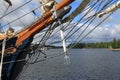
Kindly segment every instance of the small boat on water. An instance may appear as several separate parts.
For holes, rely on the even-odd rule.
[[[112,48],[112,45],[111,47],[110,45],[109,50],[114,51],[120,51],[120,48]]]

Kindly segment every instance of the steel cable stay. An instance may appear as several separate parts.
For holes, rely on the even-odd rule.
[[[66,26],[65,25],[63,29],[66,30],[64,28],[68,27],[69,24],[74,20],[75,16],[74,17],[72,20],[69,20],[67,25]],[[90,8],[88,7],[86,8],[79,13],[79,14],[84,12],[88,10]],[[64,23],[64,20],[67,18],[64,18],[62,22]],[[93,5],[94,5],[94,4],[93,3]],[[82,6],[81,5],[81,7],[82,7]],[[72,15],[72,14],[71,13],[71,15]],[[76,16],[77,16],[77,15],[76,14]]]
[[[55,56],[55,55],[46,59],[40,60],[33,63],[30,64],[32,64],[40,62],[51,59],[58,57],[64,54],[62,54]],[[26,70],[27,70],[27,69],[29,66],[30,65],[25,65],[27,66]],[[16,80],[18,78],[17,76]],[[25,73],[25,70],[23,70],[24,71]],[[21,75],[23,74],[22,72]]]
[[[34,37],[34,40],[36,40],[42,36],[44,35],[47,30],[43,30],[42,32],[38,33],[38,35]]]
[[[7,33],[5,30],[5,37],[2,42],[2,50],[0,63],[0,80],[2,80],[2,75],[3,63],[4,55],[6,43],[6,39]],[[8,6],[8,7],[4,13],[5,14],[6,14],[10,6]],[[10,27],[10,24],[9,25]]]
[[[58,41],[54,42],[50,42],[50,44],[56,43],[60,43],[62,41]],[[70,37],[65,38],[65,40],[67,40],[74,34],[71,34]],[[91,16],[91,19],[87,21],[87,22],[82,25],[83,26],[89,21],[93,18]],[[73,31],[76,32],[80,29],[75,30],[77,31]],[[65,34],[68,35],[70,34]],[[73,25],[72,27],[74,27]],[[54,39],[55,39],[55,38],[54,37]]]
[[[15,11],[24,6],[32,1],[33,0],[30,0],[27,2],[15,9],[6,14],[5,14],[1,17],[0,18],[1,19],[11,13]]]
[[[92,18],[90,22],[86,27],[77,38],[76,40],[79,40],[80,36],[82,36],[82,35],[87,29],[90,25],[91,23],[92,25],[92,23],[95,19],[97,17],[93,16],[93,20]],[[98,8],[98,9],[96,9],[96,10],[96,12],[101,12],[99,11],[97,11],[97,10],[99,10],[100,5],[103,3],[101,3]],[[73,41],[74,41],[74,40],[73,39]]]
[[[92,15],[90,19],[90,16],[89,19],[86,23],[83,23],[85,24],[90,20],[91,20],[92,17],[96,16],[94,15],[93,16]],[[80,30],[78,29],[72,33],[74,34],[78,32],[76,31]],[[97,13],[100,12],[99,10]],[[67,39],[70,38],[69,36]],[[72,34],[70,35],[71,37],[72,35]],[[84,26],[85,25],[83,25],[83,26]],[[81,27],[80,26],[80,28],[81,28]]]
[[[48,29],[48,30],[41,40],[40,43],[45,43],[49,37],[50,38],[52,37],[50,36],[54,30],[56,26],[55,26],[57,22],[55,22],[49,27],[50,29]],[[45,38],[44,40],[42,39]],[[49,30],[51,29],[51,31]],[[47,34],[47,35],[46,36],[46,34]],[[39,48],[39,47],[38,46],[38,48]]]
[[[92,9],[92,8],[89,9],[88,12],[87,12],[82,16],[82,18],[79,19],[78,22],[75,25],[73,25],[73,28],[68,32],[69,35],[67,35],[65,36],[65,39],[70,37],[72,33],[71,32],[76,28],[75,26],[77,26],[83,18],[84,19],[84,17],[88,15],[88,13],[90,13]],[[96,5],[94,4],[93,7]],[[94,10],[94,7],[93,10]],[[90,19],[89,19],[90,20]],[[81,28],[81,27],[80,28]],[[77,31],[76,31],[77,32]],[[71,33],[71,34],[70,33]]]
[[[100,0],[94,0],[93,1],[91,0],[90,3],[88,3],[88,6],[82,12],[84,12],[90,9],[89,8],[90,6],[94,6],[96,3],[99,3]],[[94,2],[95,1],[95,2]]]
[[[94,15],[86,21],[82,26],[75,31],[74,32],[75,32],[79,31],[82,27],[88,23],[88,22],[89,21],[89,23],[85,29],[81,32],[77,39],[81,36],[82,36],[82,35],[86,30],[93,21],[94,21],[95,17]],[[96,13],[100,11],[97,11],[99,8],[98,6],[98,9],[96,9]],[[99,5],[100,6],[102,3],[99,4]],[[68,36],[67,40],[69,38]],[[73,34],[74,34],[75,33],[73,33]],[[71,34],[71,36],[72,36],[72,35]],[[73,39],[73,41],[74,41],[74,40]]]
[[[71,34],[70,37],[65,38],[65,40],[69,39],[73,34]],[[71,28],[75,27],[76,26],[72,26]],[[87,20],[86,24],[88,22]],[[83,27],[85,25],[84,23]],[[55,36],[55,35],[56,34],[52,35]],[[52,44],[52,42],[49,43]],[[65,34],[68,35],[70,34]],[[75,30],[74,32],[76,32]],[[60,42],[59,40],[58,42]],[[55,43],[57,43],[56,41]],[[77,28],[77,30],[78,30],[78,29]],[[54,39],[55,39],[55,38],[54,37]],[[54,43],[54,42],[53,41],[53,43]]]
[[[88,36],[93,30],[96,29],[99,25],[102,24],[112,13],[104,19],[98,24],[94,28],[85,35],[81,39],[79,39],[79,36],[81,36],[87,28],[92,21],[92,18],[91,20],[87,27],[83,30],[83,32],[81,32],[81,34],[77,37],[77,40],[75,40],[76,42],[81,42],[81,40],[82,40],[87,37],[86,36]],[[48,33],[45,33],[45,37],[48,36],[49,38],[52,38],[50,36],[52,34],[53,31],[51,30],[51,31],[47,31]],[[43,41],[46,42],[48,38],[42,39],[41,43]],[[75,45],[70,46],[69,50],[72,49]],[[51,33],[50,35],[48,35],[49,32]],[[51,58],[53,58],[52,56]],[[69,38],[66,38],[69,39]],[[48,58],[48,59],[50,59]],[[43,60],[43,61],[45,61]],[[66,28],[65,28],[66,29]],[[48,30],[49,30],[49,29]],[[78,39],[79,39],[79,40]],[[37,59],[37,58],[36,58]],[[21,60],[22,61],[22,60]]]
[[[4,21],[7,21],[7,24],[11,27],[10,23],[6,20]],[[25,26],[20,19],[19,19],[21,23]],[[4,14],[6,14],[8,12],[6,11]],[[16,12],[15,15],[17,16]],[[11,9],[13,8],[11,7],[10,7]],[[4,19],[4,17],[2,18]],[[3,9],[2,8],[2,10],[3,10]]]
[[[54,38],[54,37],[58,32],[60,30],[57,30],[55,34],[52,35],[54,41],[56,39],[57,37]],[[65,31],[70,30],[68,29],[70,28],[63,30]],[[62,41],[58,41],[56,42],[54,43],[58,43]],[[54,42],[50,42],[50,44],[53,44]],[[65,40],[69,39],[70,37],[69,38],[65,38]],[[72,26],[71,28],[75,27],[76,26]],[[71,37],[73,35],[72,33]]]
[[[85,38],[87,36],[95,29],[108,18],[112,13],[109,15],[97,25],[89,32],[82,38],[77,42],[79,42]],[[75,45],[73,47],[73,45],[69,47],[69,50],[71,50]],[[34,63],[40,62],[46,60],[45,58],[44,60],[41,60]],[[48,59],[55,58],[57,56],[53,57],[48,58]],[[59,56],[58,54],[58,57],[62,55],[64,54],[60,54]],[[33,64],[33,63],[32,62],[32,64]],[[25,73],[25,70],[24,71]]]
[[[84,32],[83,30],[82,34]],[[89,23],[89,25],[90,25],[90,24]]]
[[[85,28],[80,34],[80,36],[79,34],[76,40],[80,39],[78,38],[82,36],[83,33],[84,35],[84,33],[88,28],[95,19],[95,17],[92,17],[94,18],[90,20],[90,24],[89,22],[88,24]],[[73,41],[74,41],[74,40],[73,39]]]
[[[23,75],[30,65],[42,62],[48,60],[53,59],[57,57],[59,57],[65,54],[63,53],[58,53],[60,54],[56,54],[48,55],[48,57],[37,61],[35,62],[30,62],[26,61],[26,65],[24,66],[22,71],[17,77],[15,80],[17,80]],[[31,60],[30,57],[29,60]]]
[[[11,21],[8,23],[10,24],[16,21],[29,14],[34,10],[32,10],[27,13]],[[40,6],[34,9],[35,10],[36,10],[40,8]],[[9,25],[7,24],[6,24],[1,27],[3,27]]]
[[[2,80],[2,68],[4,56],[5,49],[6,43],[6,36],[3,41],[2,42],[2,51],[1,55],[0,68],[0,80]],[[5,34],[6,35],[6,31]]]
[[[84,25],[88,23],[93,17],[90,18],[83,24],[78,28],[77,29],[77,30],[76,29],[73,33],[72,32],[70,36],[69,34],[69,36],[65,38],[66,40],[70,38],[70,37],[76,33],[77,33],[78,30],[79,31],[83,26],[84,28]],[[77,26],[76,24],[74,27]],[[78,22],[78,24],[79,24],[79,23]]]
[[[6,14],[9,8],[7,6],[7,8],[4,13],[5,14]],[[4,23],[6,21],[8,23],[8,20],[4,20],[4,17],[3,19]],[[2,26],[2,24],[0,27],[2,28],[5,28],[3,27]],[[0,7],[3,12],[4,10]],[[3,29],[4,31],[2,32],[5,32],[5,30]],[[10,24],[7,25],[11,26],[10,25]],[[1,43],[2,43],[2,42],[1,41]]]
[[[26,26],[21,20],[21,18],[24,18],[22,17],[19,19],[18,19],[23,26],[24,28],[25,26],[25,28],[21,29],[23,30],[26,28]],[[30,13],[33,13],[35,15],[33,21],[31,23],[32,25],[35,21],[35,18],[37,18],[37,15],[31,11]],[[18,17],[16,12],[14,12],[17,17]],[[17,33],[21,31],[20,29],[19,31],[15,32]],[[34,10],[34,12],[35,12],[35,11]],[[25,17],[25,16],[24,15],[24,17]]]
[[[96,26],[88,33],[82,38],[80,38],[82,39],[78,41],[80,42],[82,40],[88,35],[97,27],[108,18],[110,15],[108,16],[102,21],[101,22],[101,23],[100,23]],[[36,62],[33,63],[37,63],[45,60],[47,59],[44,59]],[[48,58],[48,59],[55,58],[57,56],[53,57],[54,56]],[[69,50],[73,48],[73,47],[72,45],[69,49]],[[58,57],[62,55],[61,53],[59,56],[58,54]],[[23,70],[24,72],[26,71],[24,70]],[[31,64],[33,64],[32,62]]]
[[[77,26],[78,23],[79,24],[81,20],[81,19],[75,24],[77,25],[73,25],[73,26]],[[66,38],[68,36],[68,39],[71,35],[70,34],[68,35],[64,37]],[[96,6],[95,5],[94,3],[93,7],[95,6],[95,7],[95,8],[92,9],[95,9],[96,8],[97,5],[98,6],[97,4]],[[91,12],[92,11],[88,12],[87,11],[86,15]],[[102,1],[99,5],[100,6],[102,3]],[[92,15],[91,18],[92,17],[96,15]],[[72,30],[68,32],[70,32],[73,30],[71,29]],[[74,28],[76,27],[72,27]],[[83,18],[84,18],[84,17],[83,16]],[[89,18],[91,17],[88,18],[90,20]],[[77,31],[76,30],[76,32],[77,32]]]
[[[54,42],[53,40],[55,40],[58,38],[56,35],[59,34],[59,28],[58,30],[59,27],[54,28],[57,30],[54,30],[54,31],[53,35],[52,33],[49,39],[52,39],[52,41],[49,42],[49,44],[53,44]],[[73,27],[72,25],[70,28],[70,26],[65,29],[64,29],[64,25],[63,27],[61,26],[62,27],[64,31],[66,31]],[[59,43],[58,42],[60,43],[61,41],[62,40],[59,41],[54,43]],[[65,25],[65,26],[68,25],[69,25],[69,23]]]
[[[3,64],[15,63],[16,62],[26,61],[26,64],[33,64],[34,62],[34,61],[30,62],[30,61],[33,57],[34,59],[37,53],[33,53],[28,59],[20,59],[15,61],[5,62]],[[53,55],[61,55],[65,53],[61,53],[57,54],[55,53],[53,54],[48,55],[50,54],[47,55],[49,56],[45,59],[49,59],[49,57],[53,57]],[[44,57],[45,56],[41,56],[40,58]],[[43,61],[45,60],[40,60]],[[38,62],[39,62],[39,61],[38,60]],[[35,62],[35,63],[36,63],[37,62]]]
[[[58,33],[59,30],[54,31],[56,30],[52,31],[51,36],[50,34],[49,39],[48,37],[46,41],[50,39],[52,39],[52,41],[58,38],[55,38],[55,37]],[[53,29],[59,29],[57,28],[53,27],[55,28]],[[53,32],[54,32],[54,33],[53,34]]]
[[[75,42],[79,42],[76,40],[80,40],[79,39],[84,33],[88,28],[95,19],[95,17],[94,17],[90,20],[90,24],[89,22],[87,26],[86,24],[88,23],[83,24],[86,25],[85,29],[75,38],[77,39],[72,40],[73,43],[70,43],[75,45],[78,43],[74,44],[74,41]]]
[[[51,25],[50,24],[47,30],[42,37],[43,38],[39,41],[38,46],[41,45],[42,47],[46,46],[42,44],[46,44],[45,43],[50,36],[54,30],[55,28],[54,29],[54,24]],[[39,37],[38,36],[38,38],[39,38]],[[35,39],[35,38],[34,37],[34,39]]]
[[[41,45],[42,42],[44,44],[50,36],[54,29],[56,28],[54,28],[54,25],[49,25],[49,28],[48,31],[46,31],[46,33],[44,34],[43,38],[39,41],[39,44],[37,45],[37,48],[35,49],[35,53],[38,53],[38,57],[35,60],[34,62],[36,62],[40,54],[40,53],[44,54],[46,58],[46,54],[42,52],[39,48],[41,47],[39,45],[41,45],[43,47],[44,45]],[[54,28],[54,29],[53,28]],[[38,53],[39,52],[39,53]]]
[[[54,26],[49,28],[52,29],[47,31],[49,31],[48,36],[44,41],[44,43],[49,39],[55,40],[55,38],[54,37],[58,32],[60,30],[53,30],[56,29],[56,24],[58,24],[58,22],[55,22],[51,25]],[[43,40],[39,41],[43,43]],[[53,37],[54,39],[52,39]],[[63,28],[63,27],[62,26],[62,28]],[[53,32],[54,32],[54,33],[53,34]],[[43,38],[44,38],[44,37],[43,36]]]
[[[109,15],[104,19],[97,25],[89,32],[82,38],[77,42],[80,42],[82,40],[87,36],[95,29],[108,18],[112,13]],[[51,56],[53,57],[49,57],[47,60],[49,59],[56,58],[56,55],[55,57]],[[45,59],[35,62],[36,63],[46,60],[47,59]],[[70,50],[75,46],[74,44],[74,46],[70,46],[69,49]],[[59,53],[58,57],[64,54],[64,53],[60,54]],[[26,71],[24,70],[23,69],[24,72],[21,72],[21,75],[18,76],[20,76]],[[32,62],[32,64],[33,64],[33,63]],[[28,65],[27,66],[28,68]],[[26,67],[26,69],[27,69],[27,68]]]
[[[23,27],[27,26],[20,20],[22,19],[18,19],[23,26]],[[13,13],[17,16],[15,17],[18,17],[16,12]]]
[[[3,56],[4,53],[5,45],[2,46],[4,46],[2,50],[1,62],[1,66],[0,71],[1,69],[1,76],[2,74],[2,68],[3,62],[3,58],[4,54]],[[5,42],[6,39],[4,39],[3,41],[5,44],[6,40]],[[7,11],[6,10],[4,14],[6,14]],[[20,60],[18,61],[22,61],[24,60]],[[9,25],[11,24],[9,23],[8,23]],[[8,62],[11,63],[13,62]],[[15,60],[15,62],[16,62],[16,61]]]
[[[81,33],[78,37],[77,39],[80,37],[89,26],[91,23],[92,21],[93,23],[94,18],[91,22],[90,20],[90,23],[88,25]],[[73,32],[77,32],[79,29],[76,31]],[[84,26],[86,23],[83,24],[83,25]],[[91,20],[94,16],[90,19]],[[88,21],[89,21],[89,20],[88,19]]]
[[[16,19],[10,22],[6,22],[8,23],[1,26],[2,27],[12,24],[10,23],[13,23],[23,17],[31,13],[33,11],[31,11],[29,12],[24,15],[23,15]],[[13,36],[17,36],[18,33],[22,31],[23,30],[16,32],[17,33]],[[36,10],[40,7],[37,8],[33,10]],[[26,26],[24,29],[27,28]],[[7,42],[9,40],[8,38]],[[2,44],[1,42],[0,45]],[[32,24],[32,23],[31,22],[31,24]]]
[[[58,41],[56,42],[55,43],[59,42],[58,43],[61,41]],[[101,5],[102,1],[101,3],[98,5]],[[96,16],[94,15],[90,17]],[[106,4],[107,4],[107,3],[106,2]],[[75,32],[76,32],[76,31],[75,30]],[[53,41],[53,43],[54,43],[54,42]],[[51,42],[51,44],[52,44],[52,43]]]
[[[88,6],[86,9],[85,7],[85,9],[81,11],[81,14],[90,9],[89,8]],[[68,25],[65,26],[64,28],[65,28],[69,26],[70,25],[69,22],[70,23],[74,20],[75,16],[73,19],[69,21]],[[96,4],[94,3],[92,6],[94,6]],[[97,2],[97,1],[96,0],[96,2]],[[80,13],[79,12],[79,14],[80,14]],[[64,19],[63,20],[64,22]],[[64,30],[65,30],[66,29],[64,29]]]
[[[76,41],[78,39],[77,37]],[[79,37],[80,37],[80,36],[79,35]]]
[[[50,24],[48,29],[42,38],[39,42],[40,45],[43,40],[44,42],[43,42],[44,44],[48,36],[50,36],[52,34],[50,32],[52,31],[53,32],[51,29],[52,25],[51,26]]]
[[[94,30],[100,25],[108,18],[114,13],[112,13],[110,14],[106,17],[104,18],[106,19],[104,19],[91,30],[78,41],[76,39],[76,42],[80,42],[85,38]],[[76,45],[72,45],[69,47],[69,51],[70,50]]]

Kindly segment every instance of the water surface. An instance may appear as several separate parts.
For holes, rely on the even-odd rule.
[[[64,55],[58,56],[55,55],[58,54],[62,53],[62,50],[60,49],[52,49],[44,52],[48,55],[48,59],[44,60],[42,59],[44,59],[42,55],[38,57],[38,62],[33,64],[28,65],[28,67],[25,71],[20,77],[19,80],[120,80],[120,51],[112,51],[105,49],[72,49],[69,53],[71,54],[69,54],[71,61],[71,62],[69,65],[65,65],[64,62]],[[36,58],[34,58],[30,61],[32,61]]]

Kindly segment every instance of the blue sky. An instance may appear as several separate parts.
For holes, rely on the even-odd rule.
[[[83,40],[85,41],[108,41],[113,39],[114,38],[120,38],[119,34],[120,34],[120,9],[117,9],[119,10],[115,10],[117,11],[111,16],[101,25],[92,32],[88,37]],[[2,19],[0,21],[2,24],[2,25],[6,23],[11,22],[13,20],[14,20],[19,17],[31,11],[31,9],[35,9],[36,7],[40,6],[40,5],[37,0],[32,0],[30,3],[23,7],[8,15]],[[16,20],[16,22],[10,24],[10,26],[14,27],[16,30],[17,31],[21,30],[21,29],[25,27],[23,26],[27,26],[29,25],[33,22],[38,19],[38,18],[31,13],[29,14],[28,15],[24,17],[19,20]],[[8,12],[9,12],[14,9],[18,7],[28,1],[30,0],[11,0],[13,4],[13,6],[9,8]],[[4,13],[8,5],[8,4],[3,1],[0,1],[0,5],[1,3],[0,8],[1,8],[0,11],[0,16],[4,15]],[[76,0],[71,4],[72,8],[71,12],[74,11],[75,8],[79,5],[82,0]],[[75,18],[74,21],[75,23],[82,15],[83,14],[85,13],[82,13],[80,17],[80,15]],[[40,16],[40,9],[38,9],[36,10],[37,16]],[[93,23],[89,29],[91,29],[93,25],[96,25],[94,24]],[[79,25],[83,24],[81,22],[78,26],[79,28]],[[57,0],[58,2],[62,0]],[[97,20],[96,22],[98,22]],[[75,35],[74,37],[76,37]]]
[[[99,41],[109,41],[113,39],[114,38],[120,39],[118,38],[120,38],[119,33],[120,35],[120,27],[119,29],[120,25],[119,27],[120,23],[120,16],[119,12],[120,14],[120,9],[119,9],[115,11],[113,15],[112,13],[112,16],[111,16],[103,23],[99,26],[97,27],[99,28],[97,28],[89,35],[88,36],[85,40],[84,38],[84,41],[89,41],[93,42],[96,41],[94,42]],[[72,4],[73,7],[75,7],[80,4],[80,1],[78,0],[73,3]],[[90,29],[93,28],[91,27],[97,24],[94,24],[90,27],[92,28],[88,28]],[[81,16],[78,16],[78,18],[77,16],[75,20],[79,18]],[[98,20],[100,19],[96,20],[96,22],[100,21]],[[104,18],[103,16],[101,19]]]

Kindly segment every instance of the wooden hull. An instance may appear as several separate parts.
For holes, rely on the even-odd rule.
[[[24,48],[25,49],[29,47],[31,42],[32,42],[33,38],[32,35],[31,37],[26,39],[26,41],[25,39],[20,47],[19,45],[19,47],[15,53],[8,56],[7,54],[4,58],[4,59],[3,63],[9,62],[11,63],[3,64],[3,69],[5,75],[3,75],[3,80],[15,80],[15,79],[18,75],[22,69],[25,64],[24,65],[25,61],[17,62],[16,61],[18,60],[25,59],[25,58],[27,54],[28,53],[24,52]]]

